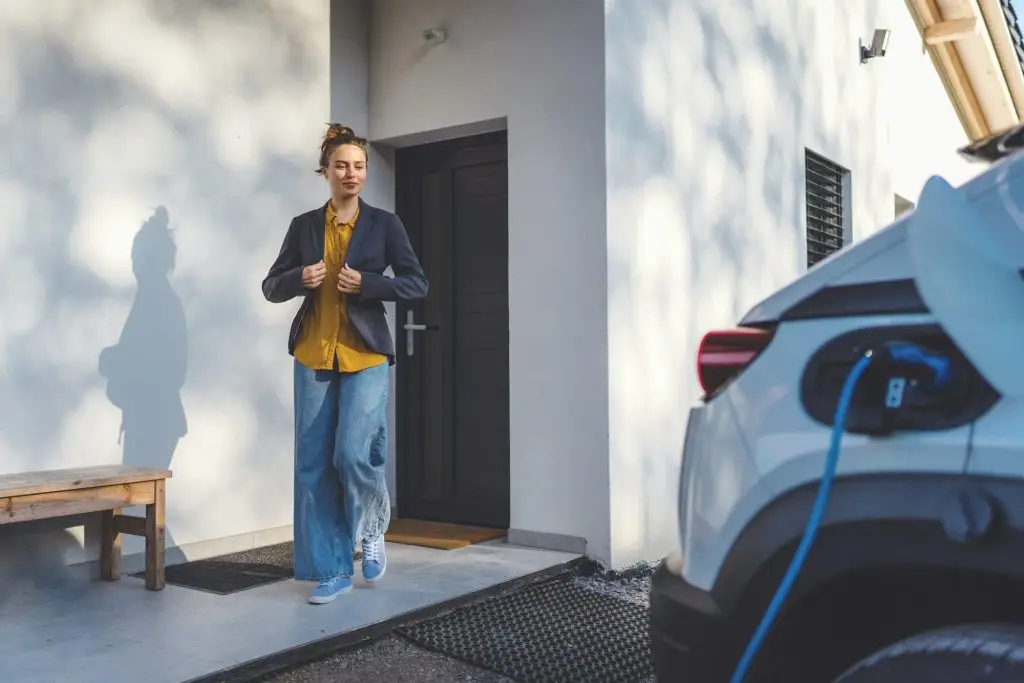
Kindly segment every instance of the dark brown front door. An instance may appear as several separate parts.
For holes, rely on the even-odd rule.
[[[396,206],[431,285],[426,300],[397,307],[397,433],[398,511],[400,517],[507,528],[509,520],[509,373],[507,145],[505,132],[398,150],[396,157]]]

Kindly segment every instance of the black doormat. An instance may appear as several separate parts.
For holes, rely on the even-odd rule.
[[[642,606],[585,588],[576,582],[562,578],[468,606],[438,617],[398,629],[399,633],[417,645],[499,673],[521,683],[592,682],[631,683],[649,680],[653,674],[647,629],[647,610]]]
[[[280,581],[293,577],[293,542],[286,542],[241,552],[169,566],[165,570],[166,582],[175,585],[225,595]],[[134,576],[145,576],[144,571]]]

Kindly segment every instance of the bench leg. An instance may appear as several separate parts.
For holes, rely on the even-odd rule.
[[[121,578],[121,539],[114,519],[121,514],[121,509],[101,512],[101,578],[108,581],[115,581]]]
[[[165,586],[165,480],[159,480],[154,483],[155,489],[155,496],[154,503],[146,505],[146,558],[145,581],[147,589],[155,591],[162,590]]]

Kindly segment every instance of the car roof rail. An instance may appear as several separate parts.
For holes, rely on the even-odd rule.
[[[993,163],[1024,150],[1024,124],[1019,124],[971,143],[958,149],[959,154],[970,161]]]

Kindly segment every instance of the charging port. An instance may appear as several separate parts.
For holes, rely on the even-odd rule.
[[[885,399],[885,407],[891,410],[900,408],[903,404],[905,391],[908,380],[904,377],[892,377],[889,381]]]
[[[877,349],[880,356],[873,362],[860,381],[852,399],[847,425],[847,432],[874,435],[890,434],[896,431],[936,431],[956,428],[977,419],[998,402],[999,396],[937,325],[868,328],[846,333],[829,341],[814,354],[805,368],[801,384],[801,400],[808,415],[824,426],[831,426],[844,381],[855,363],[868,349]]]

